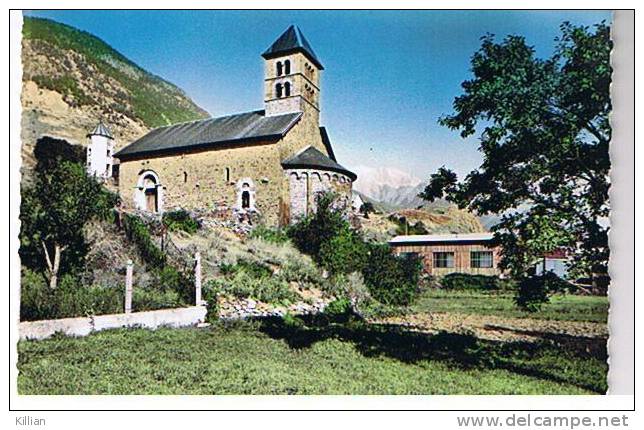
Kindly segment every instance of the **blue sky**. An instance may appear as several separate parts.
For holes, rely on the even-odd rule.
[[[291,24],[298,24],[325,67],[321,91],[321,121],[328,129],[339,161],[347,166],[393,167],[423,179],[443,164],[463,174],[478,166],[481,160],[476,138],[464,140],[455,132],[438,125],[437,118],[450,112],[454,97],[460,94],[460,83],[470,77],[469,59],[480,45],[480,37],[489,32],[501,38],[509,34],[523,35],[541,57],[551,55],[561,22],[589,25],[612,18],[609,11],[31,11],[27,15],[47,17],[87,31],[99,37],[142,67],[178,85],[199,105],[215,116],[262,108],[263,63],[260,54]]]

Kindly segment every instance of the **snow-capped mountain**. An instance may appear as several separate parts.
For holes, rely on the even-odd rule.
[[[376,168],[362,165],[352,168],[358,176],[358,178],[354,185],[354,189],[374,200],[395,207],[414,207],[422,204],[422,200],[416,196],[424,187],[421,180],[408,173],[392,168]]]

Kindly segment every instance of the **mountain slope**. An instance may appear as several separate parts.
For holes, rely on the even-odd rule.
[[[116,139],[117,149],[146,133],[152,127],[209,117],[208,113],[199,107],[178,87],[146,71],[102,41],[89,33],[46,19],[25,17],[23,27],[22,55],[23,77],[22,104],[23,108],[22,133],[24,162],[29,166],[33,160],[31,154],[35,140],[45,135],[64,139],[76,144],[86,144],[86,135],[100,119],[108,123]]]

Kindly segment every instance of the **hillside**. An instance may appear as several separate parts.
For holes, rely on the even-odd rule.
[[[23,79],[22,103],[23,111],[21,136],[23,143],[23,161],[28,168],[33,164],[33,148],[36,140],[44,135],[60,138],[76,144],[86,144],[86,134],[101,119],[109,124],[116,139],[117,149],[146,133],[151,128],[174,123],[208,117],[208,113],[195,104],[181,89],[143,69],[98,38],[86,32],[46,19],[24,17],[22,55]]]

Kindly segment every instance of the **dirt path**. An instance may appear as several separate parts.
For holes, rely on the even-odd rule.
[[[479,338],[502,341],[533,341],[547,339],[559,341],[576,339],[581,340],[598,339],[605,340],[608,336],[608,330],[607,325],[602,323],[548,320],[521,318],[512,318],[493,316],[450,313],[436,313],[432,314],[418,314],[387,318],[381,322],[404,325],[417,330],[431,332],[437,332],[443,330],[450,332],[472,331]]]

